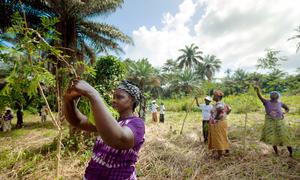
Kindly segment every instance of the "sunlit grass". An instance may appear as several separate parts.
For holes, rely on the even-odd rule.
[[[292,145],[295,148],[294,159],[288,158],[288,154],[285,147],[280,147],[280,157],[274,157],[272,147],[264,144],[259,141],[261,130],[264,120],[264,111],[252,112],[248,113],[248,120],[246,130],[246,145],[245,152],[243,147],[244,125],[244,121],[245,115],[233,113],[228,116],[229,132],[229,136],[231,147],[231,155],[224,158],[220,161],[213,160],[210,156],[211,153],[203,142],[201,128],[202,130],[202,121],[201,112],[197,110],[186,113],[185,111],[171,111],[168,108],[168,103],[172,104],[176,100],[171,100],[165,104],[167,110],[165,116],[165,123],[152,123],[150,113],[147,114],[146,125],[145,143],[139,155],[139,160],[137,164],[137,173],[140,179],[257,179],[261,178],[270,179],[287,179],[293,177],[300,177],[300,116],[296,113],[287,114],[285,120],[290,127],[296,138]],[[41,124],[40,117],[36,115],[26,114],[24,121],[24,128],[20,129],[14,129],[9,133],[0,132],[0,179],[35,179],[37,176],[40,179],[53,179],[55,176],[55,155],[56,145],[53,141],[58,133],[55,128],[51,123],[49,118],[45,124]],[[85,168],[91,156],[91,152],[92,148],[84,146],[77,151],[71,151],[64,145],[62,155],[62,168],[63,179],[81,179]],[[64,123],[64,138],[68,135],[68,125]],[[186,117],[182,136],[180,132],[185,115]],[[176,104],[176,107],[180,107],[180,103],[190,103],[189,99]]]

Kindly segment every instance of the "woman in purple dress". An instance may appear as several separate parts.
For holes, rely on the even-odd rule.
[[[141,92],[137,86],[128,81],[122,81],[115,91],[114,90],[112,105],[119,113],[119,119],[115,119],[105,105],[98,92],[90,85],[86,82],[81,80],[73,80],[72,85],[67,91],[64,97],[64,113],[66,118],[70,124],[85,131],[96,132],[99,134],[95,143],[92,157],[85,172],[84,179],[90,180],[103,179],[109,180],[122,179],[136,179],[135,166],[137,161],[138,153],[144,141],[145,128],[143,120],[138,117],[134,116],[133,112],[138,105],[142,97]],[[88,118],[78,110],[75,101],[81,96],[86,97],[90,102],[95,122],[95,126],[88,122]]]
[[[290,111],[289,110],[288,106],[283,103],[279,101],[280,94],[276,91],[272,91],[270,94],[270,100],[265,99],[261,94],[261,93],[258,87],[254,87],[257,93],[257,95],[263,104],[264,105],[266,114],[265,115],[265,122],[262,130],[261,141],[267,144],[268,144],[272,145],[276,155],[278,155],[278,150],[277,146],[287,146],[288,152],[289,150],[290,157],[292,157],[292,148],[290,145],[291,138],[291,134],[284,120],[284,113],[288,113]],[[286,111],[284,112],[282,111],[282,107]]]

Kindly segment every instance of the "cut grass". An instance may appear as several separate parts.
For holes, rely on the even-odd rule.
[[[300,132],[299,115],[287,115],[286,120],[291,126],[294,133],[299,140],[292,143],[295,148],[294,159],[288,158],[288,154],[285,147],[281,147],[279,157],[273,155],[272,147],[259,142],[260,133],[264,118],[263,114],[257,113],[250,113],[248,117],[246,152],[244,152],[242,143],[244,131],[244,114],[232,114],[228,117],[229,129],[229,138],[231,142],[231,149],[230,156],[224,158],[218,161],[212,159],[206,145],[202,143],[201,124],[201,116],[200,112],[192,112],[188,114],[182,135],[179,134],[183,120],[185,116],[185,112],[168,112],[167,110],[164,124],[151,122],[149,113],[147,117],[145,142],[139,154],[139,159],[137,165],[137,174],[139,179],[232,179],[296,179],[300,177]],[[55,129],[49,121],[45,124],[41,124],[38,116],[29,115],[25,117],[23,129],[15,129],[11,132],[6,134],[0,131],[0,179],[55,179],[55,144],[53,141],[57,133]],[[91,149],[86,146],[81,146],[78,151],[69,151],[65,145],[62,155],[62,179],[82,179],[83,174],[91,155]],[[67,136],[67,125],[65,125],[64,136]]]

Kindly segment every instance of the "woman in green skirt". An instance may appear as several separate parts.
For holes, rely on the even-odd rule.
[[[270,100],[263,98],[258,87],[255,87],[255,89],[259,98],[262,102],[265,108],[266,113],[265,117],[265,121],[262,132],[261,139],[264,143],[273,145],[273,148],[276,154],[277,155],[278,155],[278,151],[277,146],[287,146],[288,152],[289,150],[290,157],[292,157],[292,147],[290,146],[290,142],[291,136],[287,126],[286,125],[284,119],[284,114],[289,112],[289,108],[283,103],[279,101],[280,94],[278,92],[274,91],[270,93]],[[282,111],[282,107],[286,111],[284,112]]]

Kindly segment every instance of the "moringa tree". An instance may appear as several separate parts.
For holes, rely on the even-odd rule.
[[[279,70],[281,65],[281,61],[287,61],[287,58],[282,56],[280,57],[278,56],[280,52],[280,51],[272,49],[265,49],[266,53],[265,57],[261,58],[258,59],[257,69],[262,69],[274,71]]]

